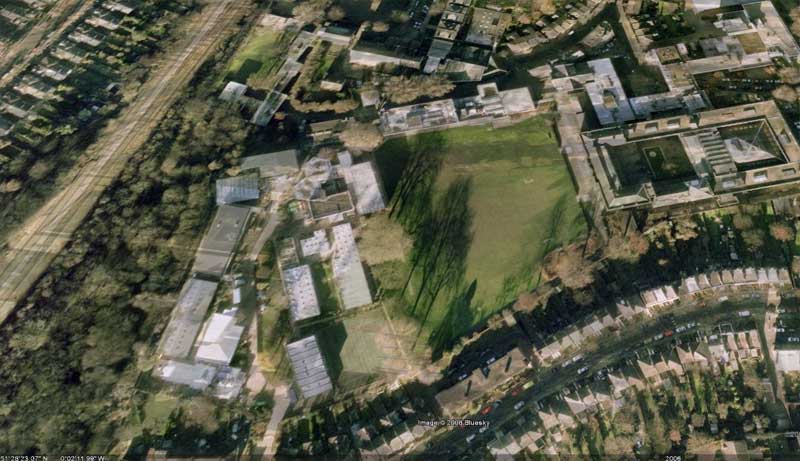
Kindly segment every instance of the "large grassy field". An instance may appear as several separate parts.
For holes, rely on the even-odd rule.
[[[468,205],[473,213],[471,245],[468,252],[465,279],[467,283],[477,282],[476,291],[471,303],[472,317],[470,323],[475,324],[513,300],[521,292],[536,285],[543,256],[552,249],[575,240],[585,233],[585,225],[566,164],[559,151],[550,119],[538,117],[507,128],[467,127],[419,135],[413,138],[388,140],[375,155],[388,193],[393,194],[414,144],[427,137],[440,137],[441,151],[429,155],[443,155],[442,166],[435,183],[435,191],[441,191],[458,178],[471,177],[472,185]],[[440,299],[429,315],[426,327],[435,329],[447,314],[447,299]]]

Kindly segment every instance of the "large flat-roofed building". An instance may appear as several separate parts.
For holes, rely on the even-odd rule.
[[[411,132],[420,132],[446,128],[458,124],[458,114],[452,99],[443,100],[394,108],[384,112],[381,117],[381,128],[386,136]]]
[[[283,270],[283,282],[289,301],[290,314],[293,322],[300,321],[320,315],[320,308],[316,292],[312,273],[308,265],[303,265]]]
[[[231,205],[220,205],[212,222],[197,251],[193,272],[219,277],[224,274],[228,267],[247,223],[250,209]]]
[[[258,174],[247,174],[239,176],[227,178],[223,178],[216,181],[216,204],[221,205],[247,201],[256,200],[260,197],[259,178]]]
[[[324,393],[330,391],[333,387],[315,336],[310,336],[286,345],[287,352],[294,371],[295,381],[304,399],[305,398],[310,398]]]
[[[753,67],[771,65],[774,58],[794,58],[800,55],[800,49],[771,1],[758,1],[730,7],[716,15],[713,25],[723,36],[703,39],[692,45],[701,55],[693,59],[686,55],[686,64],[690,72],[694,74]]]
[[[422,132],[440,130],[458,126],[502,123],[512,118],[532,113],[536,108],[528,89],[524,87],[500,91],[494,83],[477,85],[478,95],[455,99],[441,100],[389,109],[382,112],[380,127],[385,136],[390,137],[401,135],[410,135]]]
[[[298,158],[299,152],[294,149],[245,157],[241,161],[241,170],[244,171],[251,169],[258,169],[260,173],[261,177],[270,177],[293,174],[299,171],[300,167]]]
[[[705,31],[701,38],[677,44],[678,54],[670,59],[672,65],[682,67],[690,74],[701,74],[722,71],[744,70],[773,64],[773,59],[787,59],[791,61],[800,54],[800,48],[775,7],[771,1],[733,0],[694,0],[687,2],[686,7],[702,14],[697,15],[698,22]],[[649,55],[660,46],[662,32],[650,19],[649,15],[635,8],[622,17],[623,29],[639,61],[655,64]],[[628,6],[639,3],[631,1]]]
[[[355,208],[360,215],[364,215],[374,213],[384,209],[386,207],[375,170],[371,162],[357,164],[345,169],[343,173],[346,181],[352,190],[355,200]]]
[[[614,123],[626,122],[634,119],[635,115],[620,80],[610,59],[605,58],[587,62],[595,78],[591,81],[587,82],[585,88],[595,112],[601,124],[606,125]]]
[[[369,304],[373,301],[369,286],[354,237],[352,228],[349,222],[332,227],[333,241],[333,272],[340,296],[345,309],[350,309]]]
[[[618,129],[582,133],[582,138],[608,210],[641,207],[665,209],[687,205],[721,206],[738,203],[738,197],[742,194],[777,186],[800,182],[800,147],[773,100],[697,113],[693,116],[683,115],[633,123]]]
[[[302,256],[306,258],[316,255],[323,257],[327,256],[330,251],[330,243],[328,239],[326,231],[323,229],[319,229],[314,231],[313,235],[307,238],[299,240]]]
[[[178,302],[173,311],[171,319],[162,335],[161,342],[159,346],[159,353],[165,357],[182,359],[188,357],[192,349],[195,339],[218,286],[217,282],[208,281],[195,278],[191,278],[184,285],[181,291]]]

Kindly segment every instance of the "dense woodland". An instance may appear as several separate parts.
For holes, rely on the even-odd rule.
[[[103,196],[94,212],[79,230],[72,244],[60,255],[32,293],[28,304],[3,326],[0,343],[0,453],[54,453],[107,452],[119,442],[115,436],[130,411],[144,396],[133,390],[141,372],[152,367],[147,358],[174,303],[174,297],[189,268],[196,244],[203,231],[213,206],[212,187],[214,178],[234,164],[250,128],[234,107],[222,105],[216,100],[214,76],[220,71],[213,63],[221,63],[235,43],[231,43],[203,66],[185,97],[172,109],[149,144],[134,156],[121,176]]]

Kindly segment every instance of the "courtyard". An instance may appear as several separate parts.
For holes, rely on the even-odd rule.
[[[679,136],[667,136],[628,143],[616,146],[607,146],[609,155],[623,187],[637,187],[646,182],[653,182],[689,179],[695,176],[695,171],[688,158]]]

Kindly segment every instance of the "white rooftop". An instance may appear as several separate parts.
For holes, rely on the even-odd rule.
[[[360,215],[370,214],[384,209],[385,205],[376,174],[371,162],[367,162],[354,165],[344,170],[344,175],[345,179],[353,190],[355,198],[355,205],[357,210]]]
[[[221,314],[217,313],[213,314],[206,325],[205,331],[200,340],[196,358],[199,361],[207,362],[220,365],[228,365],[232,360],[242,334],[244,330],[244,328],[235,324],[235,319],[236,309],[231,309]]]
[[[330,245],[325,229],[319,229],[314,232],[313,236],[300,241],[301,250],[303,257],[308,257],[314,255],[324,255],[330,251]]]
[[[225,178],[220,179],[216,181],[216,201],[217,205],[226,204],[252,200],[256,200],[260,197],[259,184],[259,178],[257,174],[249,174],[240,176]]]
[[[200,364],[188,364],[171,360],[168,360],[160,362],[156,369],[156,376],[170,383],[186,385],[198,390],[204,390],[210,385],[216,373],[216,369],[211,366]]]
[[[320,309],[314,285],[313,277],[309,265],[303,265],[288,269],[283,271],[283,278],[287,295],[289,299],[289,304],[291,317],[294,322],[314,317],[320,314]]]
[[[222,100],[228,102],[233,102],[237,101],[244,95],[247,90],[248,86],[234,81],[230,81],[225,87],[219,97]]]
[[[364,270],[353,234],[352,227],[348,222],[333,227],[333,273],[345,310],[372,303],[372,298]]]
[[[633,120],[635,115],[618,76],[610,59],[604,58],[587,62],[594,75],[594,80],[587,83],[585,87],[600,123],[605,125]]]
[[[780,349],[775,351],[776,353],[776,367],[779,371],[788,372],[795,372],[800,371],[800,350],[795,349],[793,350]]]

